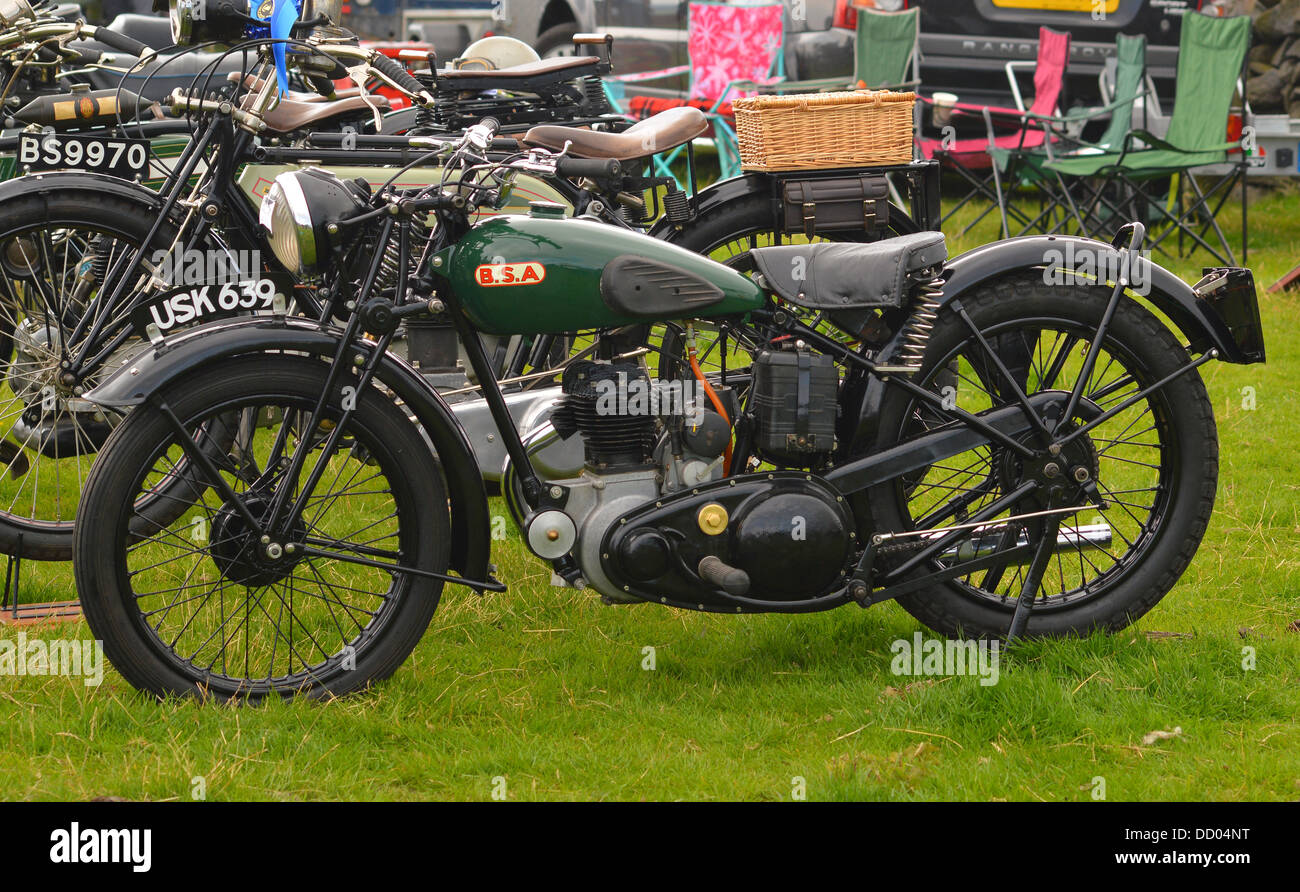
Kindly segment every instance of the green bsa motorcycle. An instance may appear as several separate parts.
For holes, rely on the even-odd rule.
[[[589,589],[610,604],[653,603],[697,611],[803,613],[895,599],[924,624],[949,636],[1057,636],[1123,628],[1150,609],[1177,581],[1196,552],[1215,503],[1218,449],[1214,417],[1198,368],[1208,362],[1261,363],[1265,359],[1253,278],[1248,269],[1215,269],[1191,287],[1142,256],[1143,226],[1128,224],[1111,244],[1066,236],[1010,239],[949,259],[942,234],[926,231],[871,243],[787,245],[755,249],[749,273],[646,236],[537,205],[528,213],[472,222],[476,210],[501,205],[518,175],[584,176],[595,162],[537,149],[490,161],[491,125],[476,125],[442,160],[460,175],[433,189],[372,191],[319,170],[282,173],[269,191],[259,216],[280,261],[316,281],[323,301],[357,308],[337,325],[281,315],[215,322],[162,339],[86,396],[101,405],[133,409],[108,439],[87,482],[73,540],[76,582],[86,618],[114,665],[134,685],[153,694],[245,698],[346,695],[395,672],[421,638],[447,584],[500,593],[491,560],[489,504],[468,440],[445,402],[410,365],[387,351],[401,322],[447,319],[459,331],[511,460],[502,486],[525,543],[563,585]],[[521,438],[476,334],[538,334],[586,331],[597,349],[566,366],[550,424]],[[583,443],[581,470],[557,476],[536,456],[573,437]],[[728,343],[704,368],[696,338],[703,326]],[[1141,292],[1178,333],[1132,296]],[[399,256],[394,274],[379,259]]]

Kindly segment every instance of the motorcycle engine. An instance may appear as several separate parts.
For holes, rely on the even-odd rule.
[[[641,364],[627,361],[581,361],[570,364],[561,380],[562,397],[551,414],[551,424],[562,439],[581,434],[585,462],[578,477],[562,480],[569,496],[563,512],[546,511],[522,521],[531,550],[546,559],[573,553],[586,581],[609,601],[625,602],[640,601],[612,583],[602,572],[600,544],[607,531],[623,516],[674,491],[707,483],[722,476],[721,455],[730,434],[725,421],[713,410],[700,412],[683,397],[681,383],[653,382]]]

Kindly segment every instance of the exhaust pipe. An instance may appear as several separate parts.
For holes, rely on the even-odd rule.
[[[1098,550],[1107,548],[1112,544],[1113,534],[1109,524],[1101,523],[1074,527],[1063,527],[1058,531],[1055,552],[1060,553],[1081,550]],[[967,561],[991,555],[999,550],[1006,526],[991,526],[980,531],[970,539],[943,552],[940,557],[951,560]],[[1022,530],[1015,543],[1017,547],[1029,545],[1028,534]]]

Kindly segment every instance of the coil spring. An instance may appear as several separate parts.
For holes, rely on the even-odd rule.
[[[681,190],[674,190],[665,193],[662,200],[665,214],[672,225],[683,225],[691,221],[691,210],[687,193]]]
[[[592,76],[584,79],[583,86],[587,108],[587,113],[591,115],[599,115],[609,113],[614,111],[610,104],[602,78]]]
[[[920,371],[926,350],[934,329],[940,306],[939,300],[945,280],[937,275],[919,283],[913,313],[905,325],[902,344],[898,358],[899,364],[914,373]]]
[[[379,273],[376,279],[376,286],[379,291],[395,290],[398,285],[397,278],[399,273],[400,255],[400,241],[395,235],[389,238],[383,249]],[[419,259],[419,249],[426,239],[427,229],[422,220],[414,219],[410,222],[409,244],[410,256],[408,260],[408,269]],[[394,299],[400,300],[402,295],[394,293]]]

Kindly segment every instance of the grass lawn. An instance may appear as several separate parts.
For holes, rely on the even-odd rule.
[[[391,681],[364,695],[329,704],[275,702],[255,709],[158,703],[141,697],[110,669],[98,688],[70,678],[0,677],[0,796],[9,799],[260,799],[534,799],[757,799],[864,800],[925,799],[1091,800],[1103,787],[1106,799],[1300,799],[1300,581],[1300,465],[1290,445],[1300,411],[1300,298],[1265,294],[1262,303],[1271,364],[1246,368],[1213,363],[1204,369],[1223,442],[1218,507],[1205,543],[1182,581],[1141,623],[1117,636],[1025,645],[1003,658],[998,684],[983,687],[975,677],[917,679],[892,674],[890,644],[922,628],[893,604],[806,617],[697,615],[652,607],[605,607],[592,595],[549,587],[549,569],[528,555],[513,530],[496,552],[509,593],[482,598],[449,588],[421,646]],[[1300,196],[1274,192],[1252,207],[1252,265],[1262,289],[1300,261]],[[68,567],[27,563],[23,572],[26,601],[72,597]],[[23,629],[27,636],[88,638],[84,624]],[[953,254],[996,237],[990,220],[970,237],[951,243]],[[1167,261],[1185,280],[1199,279],[1199,262]],[[1144,744],[1149,731],[1179,732]],[[1228,232],[1240,229],[1226,210]]]

